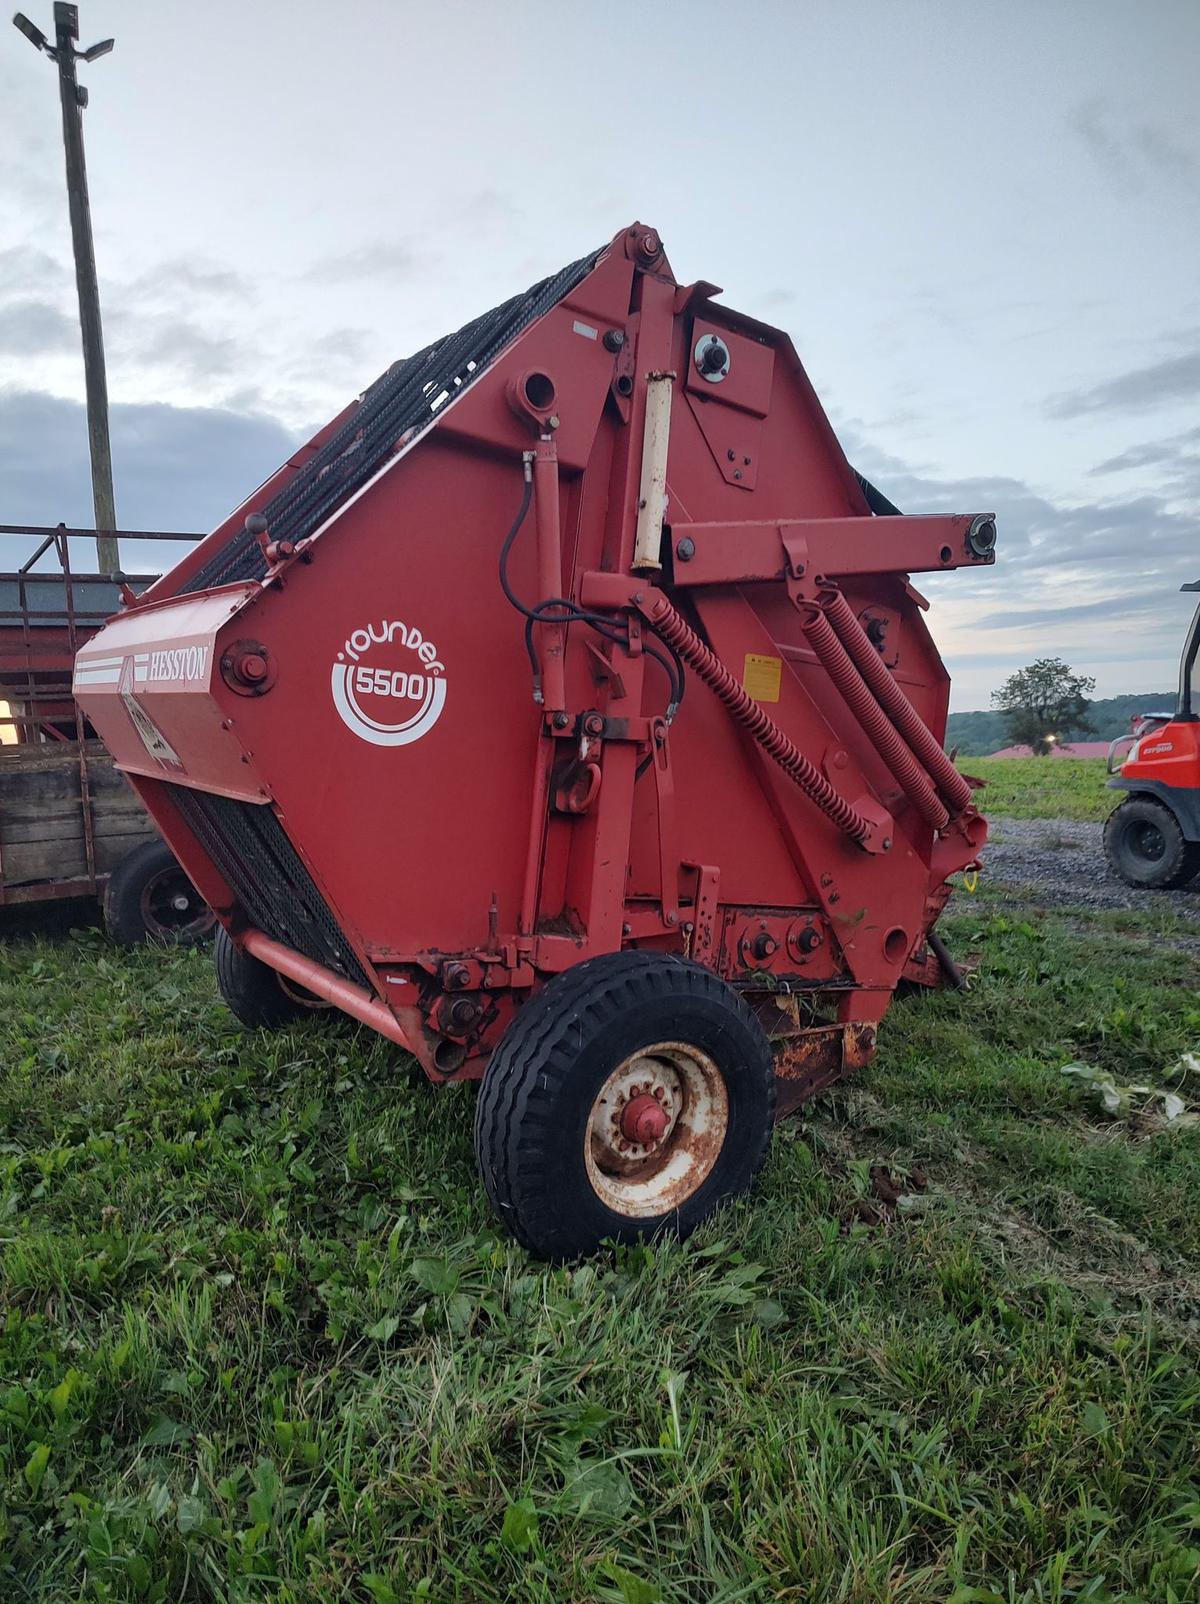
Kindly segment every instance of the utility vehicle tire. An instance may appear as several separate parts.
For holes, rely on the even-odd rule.
[[[126,946],[152,941],[173,945],[192,945],[210,937],[215,923],[214,916],[164,841],[156,839],[139,844],[122,858],[108,879],[103,898],[103,919],[110,938]]]
[[[475,1118],[475,1149],[487,1194],[498,1215],[526,1248],[545,1259],[569,1259],[592,1253],[605,1240],[629,1241],[665,1230],[684,1237],[726,1200],[749,1189],[764,1161],[774,1120],[775,1082],[771,1050],[762,1027],[741,998],[710,971],[683,958],[657,953],[625,952],[590,959],[557,976],[522,1007],[491,1058],[480,1089]]]
[[[1173,889],[1186,885],[1200,870],[1200,843],[1187,842],[1175,816],[1167,806],[1150,797],[1132,796],[1121,803],[1106,821],[1104,833],[1105,853],[1113,870],[1127,885],[1142,889]]]
[[[214,956],[218,987],[225,1002],[237,1019],[249,1029],[281,1029],[329,1006],[324,1001],[288,980],[273,969],[239,947],[222,926],[217,929]]]

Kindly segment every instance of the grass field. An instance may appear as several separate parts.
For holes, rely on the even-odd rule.
[[[957,764],[964,773],[984,779],[987,783],[979,804],[984,812],[1023,818],[1057,818],[1104,821],[1120,800],[1120,794],[1107,788],[1106,762],[1102,759],[1046,758],[1009,759],[962,757]]]
[[[1126,1601],[1178,1604],[1200,1597],[1200,1128],[1183,1116],[1167,1124],[1161,1089],[1194,1103],[1200,1074],[1180,1058],[1200,1045],[1199,965],[1146,918],[1018,916],[981,894],[960,903],[944,928],[956,953],[979,960],[974,989],[898,1004],[871,1070],[778,1131],[762,1186],[694,1237],[547,1270],[496,1232],[473,1174],[469,1088],[436,1094],[379,1038],[319,1020],[278,1037],[242,1034],[217,1000],[206,954],[116,953],[97,936],[11,943],[0,967],[0,1307],[0,1597],[4,1600],[331,1601],[815,1601],[997,1604]],[[1126,1099],[1111,1115],[1071,1061],[1093,1067]]]

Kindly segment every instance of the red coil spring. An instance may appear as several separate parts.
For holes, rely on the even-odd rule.
[[[958,772],[883,663],[842,593],[830,590],[822,592],[819,601],[851,659],[875,697],[921,763],[925,766],[955,816],[972,805],[972,789]]]
[[[655,629],[710,688],[737,721],[749,731],[770,757],[796,782],[805,795],[843,831],[861,844],[872,829],[868,821],[836,790],[749,695],[664,597],[656,599],[649,615]]]
[[[928,776],[917,762],[867,686],[824,614],[815,605],[802,613],[802,626],[813,649],[836,688],[890,770],[926,821],[939,831],[948,823],[949,816]]]

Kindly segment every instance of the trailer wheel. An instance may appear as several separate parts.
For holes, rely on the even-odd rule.
[[[592,1252],[606,1239],[628,1241],[666,1229],[684,1237],[727,1199],[750,1188],[764,1160],[774,1119],[775,1083],[771,1051],[763,1029],[740,997],[707,969],[680,957],[626,951],[589,960],[556,977],[522,1008],[502,1039],[485,1072],[476,1108],[475,1145],[483,1181],[493,1207],[523,1245],[543,1258],[572,1258]]]
[[[214,958],[218,987],[225,1002],[237,1019],[249,1029],[281,1029],[314,1012],[324,1010],[329,1006],[325,1001],[292,982],[238,946],[222,925],[217,931],[214,947]]]
[[[1147,889],[1174,889],[1186,885],[1200,870],[1200,843],[1187,842],[1175,816],[1169,808],[1149,796],[1132,796],[1121,803],[1105,822],[1104,837],[1106,856],[1114,872],[1129,886]]]
[[[192,945],[205,939],[212,933],[215,917],[163,840],[151,840],[138,845],[122,858],[108,879],[103,898],[103,918],[110,938],[126,946],[152,941],[174,945]]]

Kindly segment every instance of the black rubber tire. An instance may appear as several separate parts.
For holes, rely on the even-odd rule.
[[[237,1019],[249,1029],[281,1029],[328,1007],[321,999],[302,1000],[309,995],[297,987],[294,995],[285,988],[285,983],[276,971],[239,947],[222,925],[217,931],[214,947],[214,960],[219,990],[225,1002]]]
[[[1176,889],[1189,883],[1200,870],[1200,843],[1187,842],[1174,812],[1153,797],[1134,795],[1122,802],[1109,817],[1104,827],[1104,844],[1107,859],[1115,874],[1129,886],[1139,889]]]
[[[193,945],[211,938],[215,920],[165,842],[157,838],[137,845],[120,860],[105,886],[102,911],[106,930],[113,941],[129,946],[154,941],[169,945]],[[179,913],[177,925],[156,916],[152,905],[156,891],[167,897],[172,893],[189,898],[189,907]]]
[[[551,1260],[573,1259],[594,1252],[604,1240],[629,1241],[666,1230],[684,1238],[724,1201],[749,1189],[764,1162],[774,1121],[775,1079],[771,1050],[763,1029],[742,998],[709,970],[683,958],[656,953],[624,952],[590,959],[555,977],[519,1011],[487,1065],[476,1106],[475,1147],[483,1182],[492,1206],[511,1232],[532,1253]],[[718,1067],[728,1098],[728,1123],[717,1161],[694,1193],[669,1214],[643,1218],[617,1212],[596,1193],[588,1176],[583,1150],[593,1102],[611,1073],[638,1048],[670,1039],[700,1048]]]

